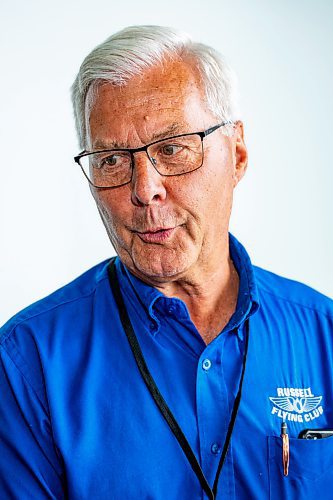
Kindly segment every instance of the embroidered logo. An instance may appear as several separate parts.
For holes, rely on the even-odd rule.
[[[289,421],[304,423],[310,422],[323,414],[323,407],[321,406],[322,396],[314,396],[310,388],[277,388],[277,397],[269,397],[269,399],[273,404],[271,413],[282,419],[284,421],[288,420]]]

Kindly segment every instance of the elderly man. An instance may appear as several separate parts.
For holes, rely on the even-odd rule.
[[[75,158],[86,177],[117,257],[96,266],[68,285],[16,315],[1,330],[0,475],[1,499],[205,499],[233,499],[330,498],[333,484],[333,439],[302,439],[328,436],[333,427],[332,326],[332,301],[309,288],[253,266],[245,250],[228,231],[234,189],[246,171],[247,157],[242,124],[237,114],[232,72],[216,51],[176,31],[161,27],[130,27],[110,37],[85,58],[73,87],[73,104],[82,152]]]

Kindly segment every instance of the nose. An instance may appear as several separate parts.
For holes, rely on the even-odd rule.
[[[133,154],[133,161],[134,161],[132,178],[131,183],[131,197],[134,205],[141,206],[149,205],[155,202],[163,201],[166,197],[166,190],[164,184],[165,179],[157,171],[148,157],[147,153],[142,151]]]

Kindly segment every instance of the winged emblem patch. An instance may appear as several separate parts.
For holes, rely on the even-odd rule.
[[[318,407],[322,399],[322,395],[317,397],[305,398],[283,397],[269,397],[270,401],[279,408],[286,411],[291,412],[296,412],[300,414],[302,413],[309,412]]]
[[[323,408],[321,404],[322,400],[322,396],[314,396],[310,388],[277,388],[277,397],[269,397],[269,399],[273,405],[271,413],[284,420],[299,422],[309,422],[317,418],[323,414]]]

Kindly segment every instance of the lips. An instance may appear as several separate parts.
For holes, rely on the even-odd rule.
[[[150,230],[143,232],[136,232],[136,233],[141,240],[148,243],[162,243],[169,239],[175,230],[177,228],[174,227],[170,228],[161,228]]]

